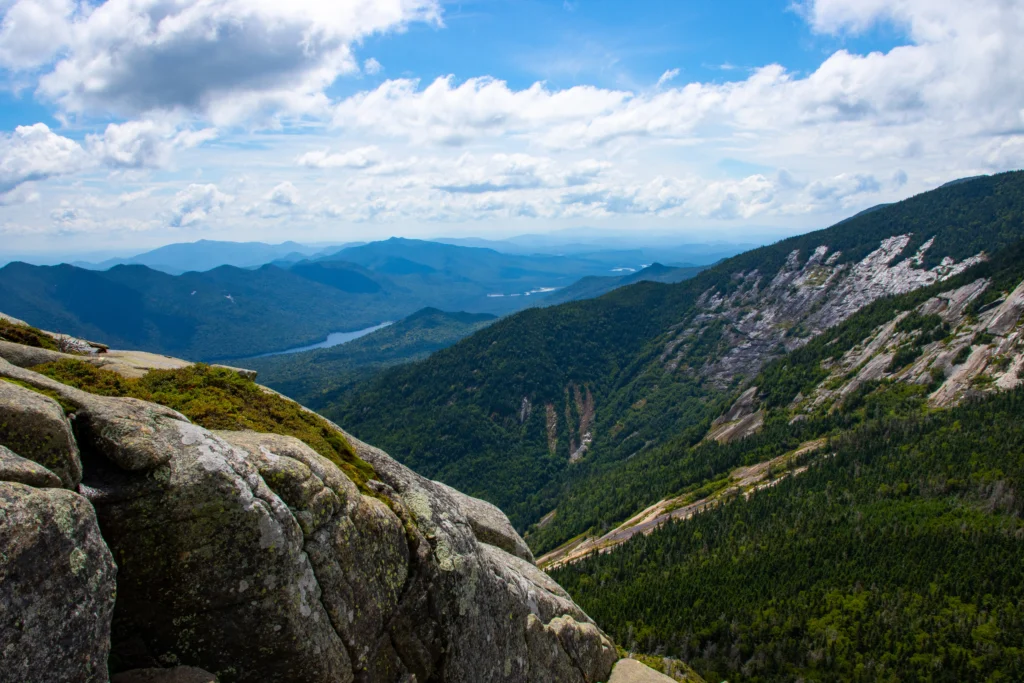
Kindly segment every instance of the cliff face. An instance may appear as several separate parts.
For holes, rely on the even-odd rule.
[[[685,361],[688,352],[706,330],[716,326],[722,328],[726,352],[691,371],[721,388],[727,388],[738,378],[751,378],[768,361],[802,346],[828,328],[833,327],[880,298],[907,293],[951,278],[986,259],[983,252],[959,262],[947,257],[936,267],[927,270],[922,264],[934,241],[929,239],[915,254],[905,258],[900,256],[910,243],[912,235],[906,234],[884,239],[874,251],[858,262],[838,263],[842,253],[821,244],[802,264],[799,251],[792,252],[783,268],[769,280],[756,270],[734,273],[732,278],[738,285],[732,293],[724,296],[712,290],[704,293],[698,303],[699,313],[666,344],[661,358],[667,370],[674,371]]]
[[[537,568],[527,547],[498,508],[416,475],[380,450],[356,440],[324,420],[325,438],[345,441],[373,476],[355,483],[339,466],[297,437],[248,431],[210,431],[168,407],[140,399],[88,393],[21,366],[58,358],[5,343],[0,349],[0,548],[0,648],[5,664],[0,681],[107,681],[110,674],[132,670],[189,666],[204,668],[224,681],[397,682],[561,681],[587,683],[607,680],[617,656],[612,644],[558,585]]]

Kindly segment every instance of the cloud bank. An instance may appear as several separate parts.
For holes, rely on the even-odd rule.
[[[76,208],[90,215],[95,230],[127,211],[139,225],[184,228],[254,225],[421,224],[540,220],[552,225],[624,220],[725,222],[802,220],[809,216],[834,217],[963,175],[1024,167],[1024,40],[1024,8],[1012,0],[807,0],[795,8],[813,32],[853,36],[886,24],[905,34],[905,45],[865,55],[839,49],[808,74],[768,63],[726,82],[690,82],[670,64],[649,88],[613,89],[584,84],[559,89],[541,82],[517,89],[495,75],[459,74],[428,80],[387,77],[386,64],[357,52],[366,38],[422,24],[444,29],[438,0],[354,0],[342,3],[313,0],[109,0],[96,6],[67,0],[8,0],[0,28],[0,66],[68,121],[105,121],[78,137],[37,123],[0,135],[0,201],[13,227],[46,215],[50,231],[64,230]],[[109,183],[111,195],[149,191],[139,199],[117,207],[71,186],[84,175]],[[376,84],[342,98],[329,94],[337,79],[376,76]]]

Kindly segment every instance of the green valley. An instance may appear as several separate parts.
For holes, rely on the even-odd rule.
[[[258,358],[244,359],[232,362],[258,371],[261,383],[289,396],[310,408],[317,409],[338,399],[353,386],[385,368],[424,358],[433,352],[446,347],[494,322],[497,317],[487,314],[449,313],[427,307],[393,324],[357,339],[332,348]]]

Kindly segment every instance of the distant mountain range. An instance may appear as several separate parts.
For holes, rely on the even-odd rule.
[[[669,238],[629,237],[616,232],[600,231],[558,231],[547,235],[525,235],[499,240],[476,238],[439,238],[428,241],[438,244],[489,249],[504,254],[526,256],[542,255],[555,256],[575,256],[606,263],[610,269],[658,261],[671,266],[706,265],[741,252],[755,245],[724,243],[698,244],[676,244],[672,241],[658,242]],[[67,260],[71,265],[92,270],[106,270],[118,265],[142,265],[174,275],[192,271],[202,272],[225,265],[252,269],[269,263],[286,266],[305,259],[329,258],[343,249],[368,244],[360,241],[332,244],[306,244],[290,241],[278,244],[205,240],[170,244],[132,256],[122,256],[97,260]],[[38,262],[30,258],[21,258],[30,263],[60,263],[55,260]],[[423,240],[409,240],[418,243]]]
[[[584,278],[566,288],[547,295],[543,301],[543,305],[555,305],[568,302],[598,297],[621,287],[640,282],[678,283],[695,276],[704,270],[707,266],[697,266],[674,268],[655,263],[638,271],[620,276],[592,276]]]
[[[318,342],[331,333],[354,331],[405,317],[424,307],[500,315],[543,304],[545,295],[571,286],[582,278],[641,267],[639,252],[621,251],[568,256],[507,254],[488,249],[395,238],[384,241],[295,257],[297,244],[274,245],[203,242],[174,245],[133,258],[163,265],[121,264],[103,271],[71,266],[36,266],[15,262],[0,269],[0,296],[6,312],[46,328],[126,348],[134,348],[199,360],[248,357]],[[257,266],[224,265],[202,271],[204,265],[229,258],[242,265],[283,253],[288,257]],[[594,288],[595,292],[622,284],[614,277]],[[188,262],[196,267],[176,275],[164,271],[181,269]]]
[[[256,267],[273,262],[294,262],[316,255],[335,251],[346,246],[351,246],[359,243],[343,244],[332,247],[305,245],[290,241],[275,245],[258,242],[236,242],[201,240],[196,242],[171,244],[132,257],[109,259],[99,263],[75,262],[71,265],[92,270],[106,270],[118,265],[143,265],[156,270],[175,275],[187,272],[202,272],[226,265],[244,268]]]
[[[679,243],[669,236],[633,235],[612,231],[590,230],[567,230],[544,234],[530,234],[499,240],[476,238],[438,238],[433,241],[452,245],[487,248],[506,253],[529,254],[566,254],[587,255],[619,253],[636,254],[636,262],[643,263],[661,262],[670,265],[708,265],[750,249],[758,245],[747,243]]]

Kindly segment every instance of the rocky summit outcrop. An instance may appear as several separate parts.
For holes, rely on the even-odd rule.
[[[198,680],[322,683],[422,683],[539,682],[594,683],[606,681],[617,658],[613,644],[553,581],[535,566],[528,548],[499,509],[412,473],[383,452],[330,426],[376,474],[359,486],[337,465],[299,439],[278,434],[206,430],[172,409],[137,399],[92,395],[1,359],[27,357],[0,349],[0,452],[0,650],[4,663],[0,681],[75,681]]]

